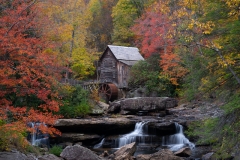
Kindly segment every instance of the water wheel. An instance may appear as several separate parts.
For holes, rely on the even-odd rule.
[[[99,90],[99,94],[100,98],[101,98],[107,102],[115,100],[118,98],[118,89],[116,85],[112,83],[104,83],[100,85]]]

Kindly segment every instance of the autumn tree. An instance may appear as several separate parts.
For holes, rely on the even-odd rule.
[[[18,130],[21,132],[26,129],[26,124],[30,122],[39,122],[43,123],[39,127],[41,131],[52,135],[60,133],[52,127],[58,117],[52,113],[59,111],[58,95],[54,86],[57,73],[54,69],[54,55],[53,55],[45,50],[49,48],[48,44],[41,35],[41,30],[38,29],[38,13],[41,12],[36,0],[19,0],[7,1],[1,0],[0,31],[0,89],[0,120],[5,122],[5,125],[1,125],[4,129],[7,125],[9,129]],[[48,126],[46,128],[44,124]]]
[[[81,79],[85,77],[94,73],[94,69],[93,62],[96,58],[95,51],[90,48],[87,48],[86,46],[87,28],[91,19],[91,17],[88,11],[88,4],[83,0],[72,0],[68,1],[60,0],[52,0],[42,3],[43,10],[42,14],[48,16],[53,22],[47,29],[46,31],[48,35],[48,40],[53,41],[56,45],[54,51],[56,52],[59,62],[63,65],[68,66],[69,70],[65,73],[67,73],[71,70],[74,72],[75,78]],[[65,76],[68,78],[68,75]]]
[[[219,117],[206,120],[196,132],[200,133],[196,135],[203,138],[199,139],[204,143],[214,142],[213,147],[216,148],[216,159],[226,159],[235,155],[238,151],[237,147],[240,143],[235,139],[239,139],[239,119],[240,115],[239,98],[240,71],[239,64],[239,50],[240,52],[239,43],[240,28],[239,17],[240,13],[239,10],[240,2],[237,0],[224,0],[220,1],[216,0],[199,0],[197,1],[184,1],[183,8],[187,9],[191,11],[191,16],[185,25],[185,35],[181,37],[188,37],[188,43],[185,43],[188,48],[192,50],[187,57],[191,58],[194,52],[199,55],[198,57],[200,64],[195,68],[193,68],[187,77],[190,78],[190,76],[194,77],[194,73],[199,72],[200,69],[204,69],[205,73],[198,77],[195,77],[199,84],[197,85],[198,89],[196,92],[200,93],[202,97],[210,97],[225,104],[221,107],[224,111],[223,115]]]
[[[207,88],[208,92],[215,89],[219,87],[209,84],[213,83],[209,81],[214,75],[215,79],[215,83],[219,86],[227,86],[232,88],[233,86],[240,85],[239,59],[239,33],[240,35],[239,28],[239,11],[235,8],[239,7],[240,3],[237,1],[230,1],[232,2],[226,1],[219,2],[215,1],[209,2],[205,9],[205,14],[201,17],[200,22],[212,22],[212,30],[208,33],[204,33],[202,40],[205,43],[199,43],[200,47],[205,48],[205,49],[209,55],[213,55],[213,63],[208,65],[211,70],[211,76],[204,79],[204,84],[203,88]]]
[[[137,18],[141,16],[141,15],[144,11],[144,8],[152,3],[154,1],[142,0],[138,0],[140,1],[134,0],[119,0],[115,7],[113,7],[112,15],[113,19],[113,24],[114,28],[113,31],[113,35],[112,39],[114,44],[119,45],[128,46],[133,45],[133,37],[134,35],[130,29],[131,26],[133,26],[134,22]]]
[[[178,41],[177,41],[179,48],[176,53],[181,56],[184,61],[185,66],[189,69],[189,73],[186,79],[186,91],[194,87],[194,92],[200,95],[208,95],[226,87],[223,86],[232,86],[239,84],[238,68],[236,64],[238,63],[238,48],[236,47],[238,42],[237,38],[239,34],[237,29],[238,27],[238,13],[235,8],[240,4],[235,1],[227,2],[229,1],[211,1],[197,0],[199,1],[191,0],[177,1],[173,4],[175,5],[168,4],[169,8],[172,10],[169,18],[173,21],[177,22],[177,31]]]
[[[172,20],[169,16],[165,11],[161,11],[162,6],[163,7],[162,3],[155,3],[154,6],[148,8],[148,10],[143,14],[141,18],[138,19],[136,24],[132,27],[132,31],[135,33],[136,45],[140,47],[142,54],[147,58],[153,54],[159,54],[161,58],[159,64],[162,69],[161,75],[164,74],[171,80],[173,84],[178,85],[180,79],[186,74],[186,70],[182,67],[181,62],[179,55],[175,54],[176,46],[177,42],[176,37],[176,26]]]

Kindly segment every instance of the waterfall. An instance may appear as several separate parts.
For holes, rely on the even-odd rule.
[[[43,134],[38,128],[38,126],[42,124],[43,123],[39,123],[31,122],[29,123],[29,127],[30,127],[34,129],[32,133],[30,133],[30,135],[28,136],[30,136],[29,140],[33,146],[39,146],[41,145],[45,147],[49,147],[49,135],[47,134]],[[44,125],[46,126],[45,123]]]
[[[152,142],[156,143],[162,140],[160,140],[154,135],[149,135],[148,132],[148,125],[145,125],[149,122],[139,122],[135,124],[135,129],[131,132],[127,134],[123,135],[120,135],[119,138],[114,139],[114,140],[107,138],[103,138],[100,143],[96,144],[93,148],[95,149],[104,147],[107,148],[119,148],[127,144],[129,144],[133,142],[135,142],[142,147],[147,147],[147,145],[154,143]]]
[[[101,148],[105,140],[105,138],[103,138],[100,143],[99,143],[93,146],[95,147],[92,148],[96,149],[94,148]]]
[[[136,123],[134,131],[128,134],[124,135],[121,137],[116,141],[119,144],[116,146],[120,147],[125,146],[123,145],[129,144],[133,142],[137,142],[138,141],[140,143],[145,143],[145,137],[148,136],[147,133],[147,125],[144,125],[148,123],[146,122],[139,122],[137,123]]]
[[[188,140],[183,133],[183,126],[177,123],[175,123],[176,131],[177,133],[173,135],[168,136],[164,136],[162,142],[163,140],[163,146],[167,146],[173,151],[177,151],[182,148],[186,146],[187,146],[191,149],[192,149],[196,146]]]

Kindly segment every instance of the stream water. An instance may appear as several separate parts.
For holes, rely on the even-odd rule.
[[[183,132],[183,126],[177,123],[175,123],[176,133],[172,135],[166,136],[165,135],[162,139],[162,146],[167,146],[170,150],[174,151],[178,151],[180,149],[184,147],[189,147],[190,149],[194,149],[195,147],[195,145],[186,138]]]
[[[161,148],[168,148],[173,151],[176,151],[184,147],[188,147],[192,149],[196,146],[192,143],[184,136],[183,131],[183,126],[177,123],[175,123],[176,131],[176,133],[172,135],[166,136],[161,136],[148,134],[148,127],[147,122],[140,122],[136,123],[134,131],[127,134],[118,136],[119,137],[106,137],[102,139],[100,143],[96,144],[93,148],[95,151],[104,150],[112,151],[113,152],[125,145],[134,142],[136,142],[137,146],[137,150],[134,155],[143,154],[148,154],[156,152]]]
[[[147,137],[148,139],[150,135],[147,134],[147,125],[144,125],[148,123],[146,122],[138,122],[140,123],[136,123],[134,131],[125,135],[121,136],[117,139],[115,143],[116,143],[115,145],[119,148],[127,144],[129,144],[133,142],[135,142],[145,144]]]
[[[33,131],[34,132],[30,133],[29,132],[28,139],[33,146],[38,146],[49,147],[49,135],[47,134],[43,134],[38,128],[39,125],[41,125],[41,123],[37,123],[31,122],[27,125],[29,125],[29,127],[33,128]]]

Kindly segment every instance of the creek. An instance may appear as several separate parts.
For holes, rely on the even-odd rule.
[[[137,149],[134,155],[135,156],[139,154],[149,154],[154,153],[161,149],[162,148],[167,148],[173,151],[176,151],[184,147],[189,147],[190,149],[194,149],[195,145],[188,140],[185,136],[183,132],[183,126],[177,123],[175,123],[175,127],[176,133],[171,135],[161,136],[159,136],[155,134],[149,134],[148,131],[148,122],[139,122],[135,124],[135,129],[131,132],[127,134],[114,136],[108,136],[102,139],[100,143],[97,144],[91,149],[97,152],[101,152],[105,150],[106,150],[110,153],[111,153],[117,150],[121,147],[127,144],[129,144],[135,141],[137,145]]]

